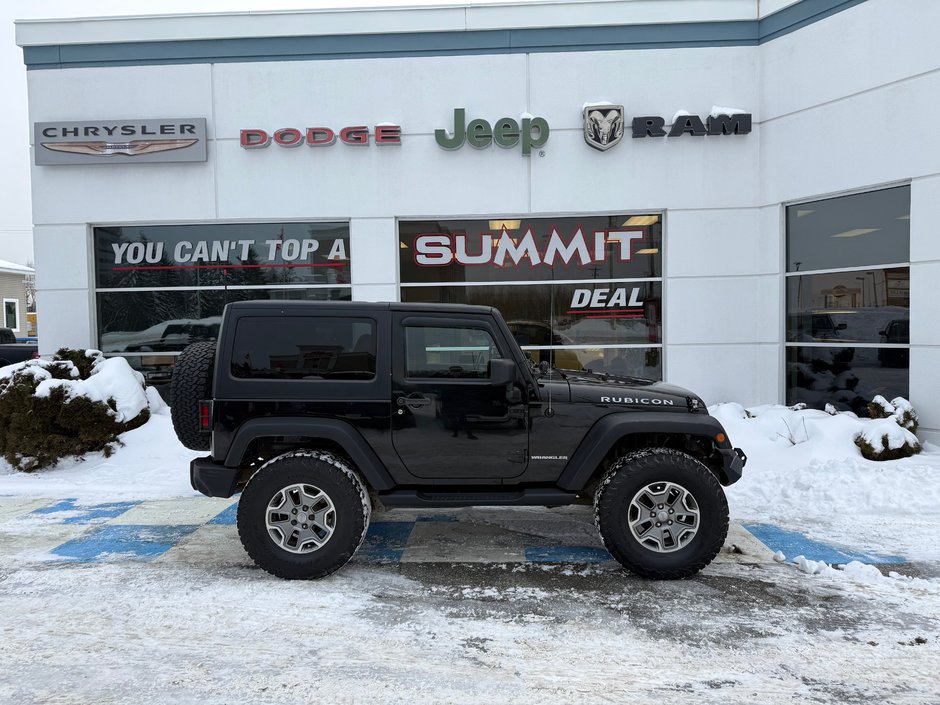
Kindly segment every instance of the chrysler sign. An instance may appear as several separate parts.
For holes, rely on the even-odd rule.
[[[203,162],[207,160],[206,134],[206,118],[164,118],[162,119],[50,122],[34,123],[34,142],[35,164],[40,165],[177,162]]]

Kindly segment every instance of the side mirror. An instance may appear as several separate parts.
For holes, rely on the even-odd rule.
[[[886,337],[887,336],[887,332],[886,330],[882,330],[878,332],[879,337],[880,336],[882,336]]]
[[[494,386],[503,386],[515,382],[517,374],[516,365],[512,359],[502,358],[491,359],[489,364],[490,384]]]

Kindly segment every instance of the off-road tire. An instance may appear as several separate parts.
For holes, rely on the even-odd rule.
[[[723,490],[715,477],[706,466],[686,453],[666,448],[650,448],[631,453],[621,458],[610,467],[597,488],[594,501],[595,523],[606,548],[625,568],[642,577],[653,579],[678,579],[694,575],[710,563],[721,549],[728,532],[728,506]],[[686,544],[666,552],[655,550],[640,542],[630,529],[629,515],[631,504],[644,489],[659,483],[669,483],[690,495],[699,512],[696,531]]]
[[[171,380],[171,416],[174,429],[178,438],[188,450],[205,451],[210,450],[210,434],[200,432],[199,401],[210,397],[216,345],[214,342],[201,342],[188,345],[178,357],[173,369]]]
[[[342,567],[350,560],[365,538],[371,514],[371,504],[366,487],[356,472],[343,460],[327,452],[311,450],[300,450],[286,453],[267,462],[252,476],[241,496],[237,512],[238,533],[244,548],[259,567],[278,577],[288,579],[313,579],[325,577]],[[271,535],[267,523],[271,507],[286,489],[298,486],[310,487],[324,494],[335,509],[332,532],[322,546],[305,552],[292,552],[283,547],[283,542]]]

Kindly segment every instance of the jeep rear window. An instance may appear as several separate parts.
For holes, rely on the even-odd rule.
[[[303,380],[367,380],[375,378],[376,350],[375,321],[365,318],[353,318],[297,316],[293,317],[246,317],[238,320],[231,364],[231,374],[236,378]]]

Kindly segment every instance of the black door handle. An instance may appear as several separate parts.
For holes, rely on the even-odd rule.
[[[413,394],[406,397],[398,397],[397,404],[401,407],[406,406],[412,409],[417,409],[431,404],[432,400],[431,398],[413,392]]]

